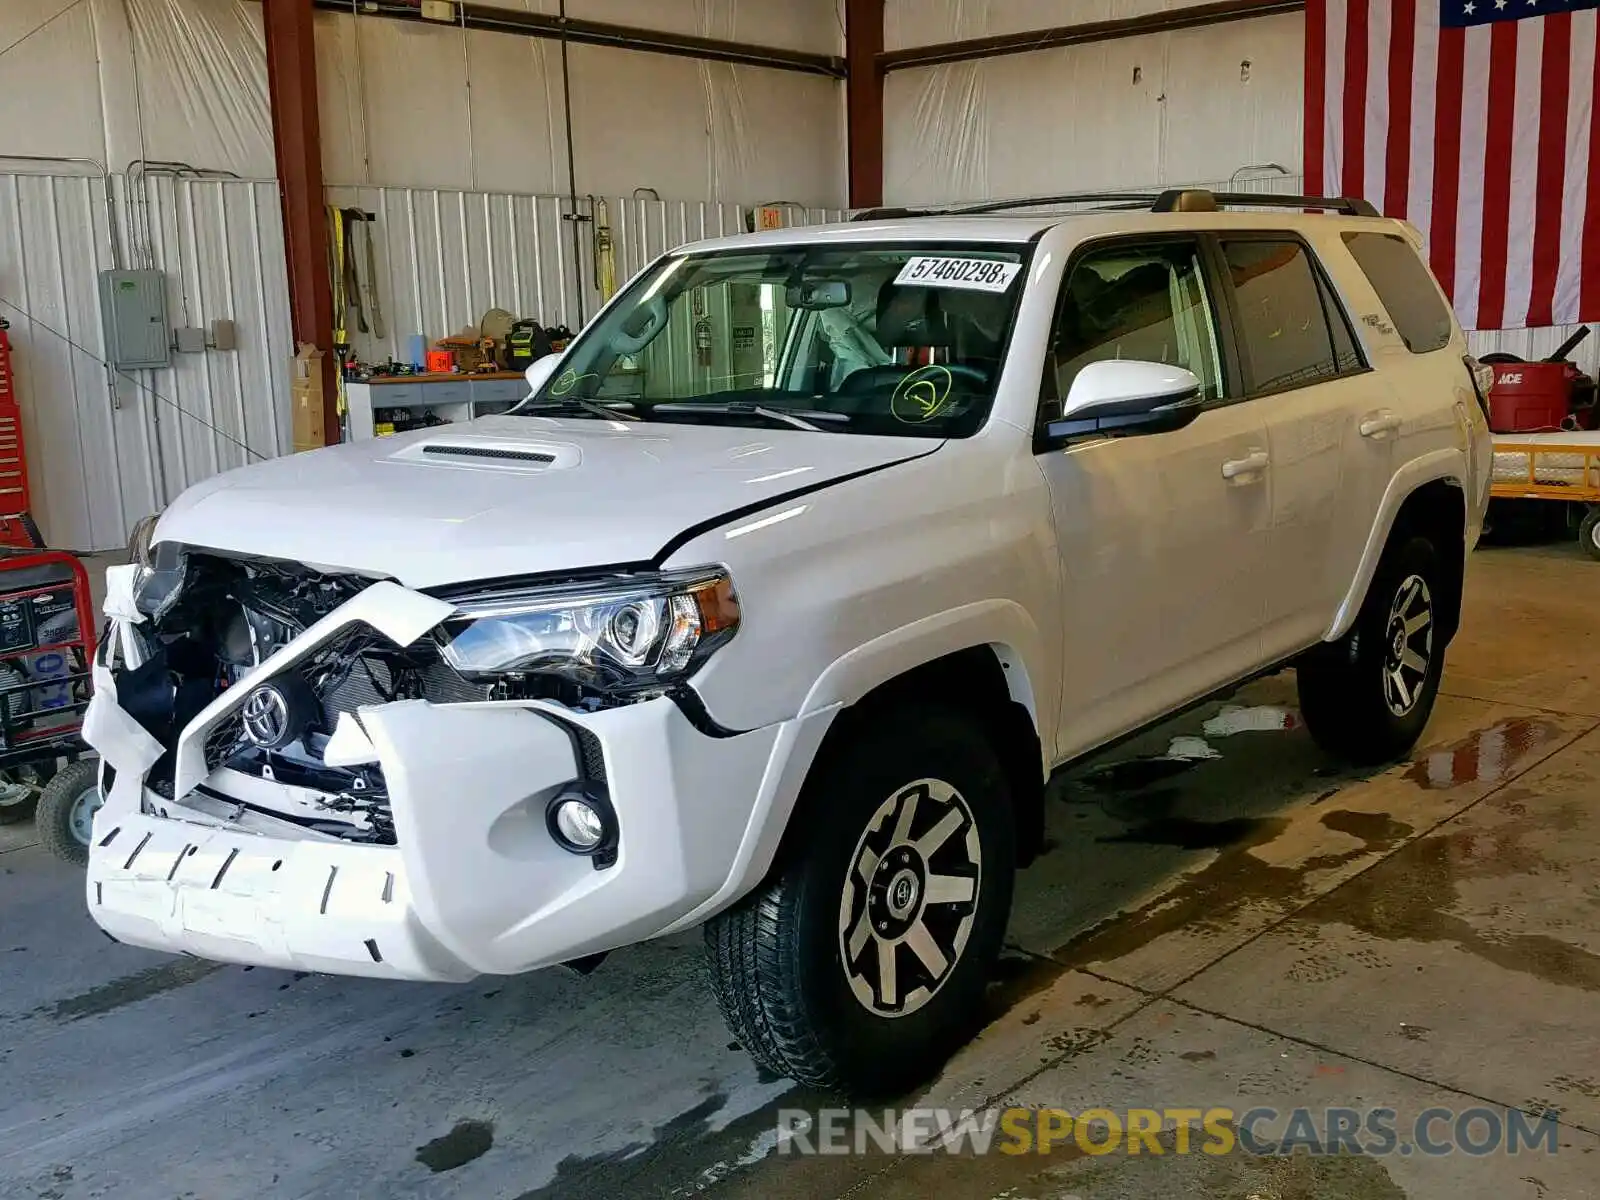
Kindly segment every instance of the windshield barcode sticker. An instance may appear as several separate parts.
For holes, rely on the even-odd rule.
[[[1000,293],[1005,292],[1021,269],[1020,263],[977,258],[918,256],[909,259],[894,281],[898,285],[955,288]]]

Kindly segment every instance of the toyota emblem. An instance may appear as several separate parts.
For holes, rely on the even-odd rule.
[[[245,700],[241,712],[245,737],[255,745],[266,748],[277,748],[287,740],[290,732],[289,703],[283,692],[274,684],[264,684],[253,690]]]

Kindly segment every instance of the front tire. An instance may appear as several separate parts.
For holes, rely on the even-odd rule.
[[[1376,765],[1400,758],[1416,744],[1432,713],[1442,673],[1445,639],[1438,621],[1445,579],[1437,549],[1427,538],[1412,535],[1393,542],[1382,558],[1354,627],[1341,640],[1318,648],[1297,666],[1297,683],[1301,708],[1309,733],[1326,752],[1358,765]]]
[[[900,1094],[931,1075],[975,1029],[1009,915],[1016,855],[1011,793],[996,753],[977,722],[943,707],[915,707],[875,715],[814,768],[791,825],[790,842],[768,882],[707,925],[706,938],[716,999],[731,1030],[760,1066],[806,1084],[862,1097]]]

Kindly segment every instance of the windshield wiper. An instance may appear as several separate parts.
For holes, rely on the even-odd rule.
[[[605,419],[621,419],[639,421],[645,419],[637,413],[623,410],[622,405],[632,408],[632,401],[617,401],[605,403],[571,395],[535,400],[530,396],[507,410],[504,415],[541,411],[577,408]]]
[[[814,410],[786,410],[745,402],[730,402],[715,404],[683,403],[661,403],[653,406],[652,412],[677,413],[707,413],[719,415],[758,416],[791,427],[813,432],[826,432],[825,426],[815,423],[819,421],[847,425],[851,419],[848,414]]]

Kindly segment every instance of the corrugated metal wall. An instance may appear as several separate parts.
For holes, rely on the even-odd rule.
[[[0,174],[0,314],[10,320],[37,518],[50,544],[83,551],[122,546],[131,524],[200,479],[253,458],[287,450],[289,328],[280,214],[274,183],[148,177],[131,186],[122,176],[111,179],[116,242],[123,266],[152,266],[167,272],[169,314],[173,323],[205,326],[218,317],[236,321],[239,350],[175,356],[171,369],[114,374],[105,367],[97,275],[115,264],[104,181],[82,176]]]
[[[358,357],[367,362],[403,358],[411,334],[434,339],[475,324],[493,307],[575,329],[599,307],[593,248],[597,198],[579,198],[576,248],[572,205],[566,197],[409,188],[330,188],[329,203],[374,214],[376,290],[383,317],[384,336],[362,332],[352,311],[347,328]],[[739,204],[604,198],[613,237],[616,281],[619,287],[659,254],[690,241],[745,231],[749,209]],[[836,210],[786,208],[789,224],[808,224],[840,218]],[[357,262],[366,270],[358,241]]]
[[[102,179],[81,176],[0,175],[0,313],[10,318],[35,492],[35,513],[50,544],[81,550],[121,547],[133,522],[215,472],[290,450],[289,372],[292,353],[279,200],[274,182],[151,175],[133,180],[113,175],[109,209]],[[475,323],[492,306],[575,328],[598,307],[591,223],[579,223],[576,271],[570,202],[561,197],[393,188],[329,190],[329,202],[375,213],[377,283],[386,336],[349,329],[359,357],[369,361],[402,356],[410,333],[435,338]],[[109,213],[115,215],[116,262],[167,272],[169,317],[174,325],[208,328],[218,318],[236,322],[238,351],[177,355],[166,370],[113,373],[107,368],[96,277],[114,261]],[[619,286],[660,253],[689,241],[744,230],[749,209],[739,205],[611,198],[607,202]],[[788,209],[785,218],[796,225],[839,218],[837,211]],[[583,198],[577,209],[593,217],[595,202]]]

